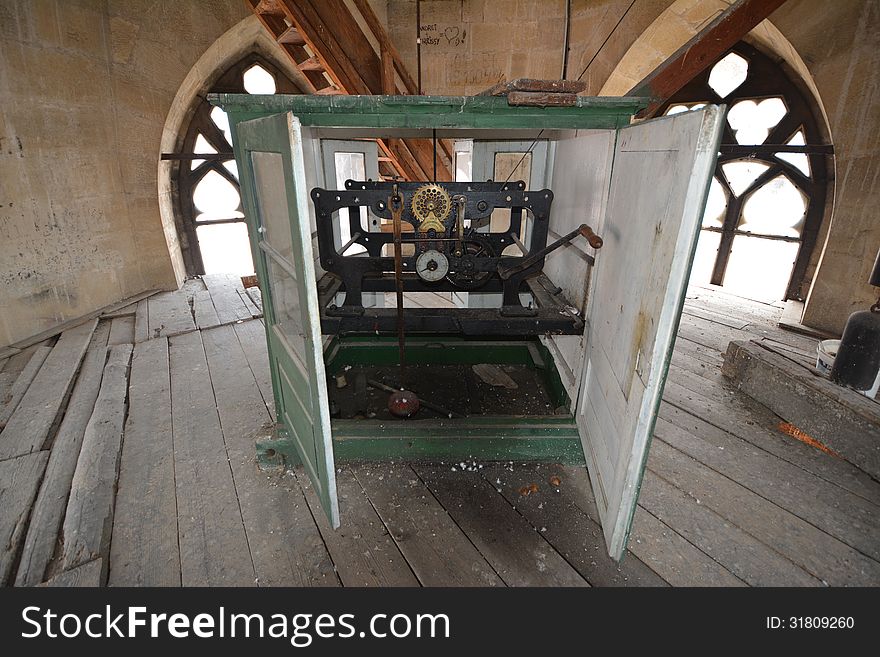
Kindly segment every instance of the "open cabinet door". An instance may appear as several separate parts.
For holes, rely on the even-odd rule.
[[[609,554],[618,561],[624,553],[672,351],[706,198],[716,158],[724,116],[724,107],[711,106],[704,109],[650,121],[620,129],[615,149],[605,219],[600,231],[605,243],[596,260],[593,289],[590,296],[584,370],[575,414]]]
[[[333,528],[339,526],[339,518],[329,413],[308,205],[301,126],[291,112],[239,123],[236,127],[235,150],[240,166],[242,197],[250,229],[254,259],[262,291],[277,419],[292,440]]]

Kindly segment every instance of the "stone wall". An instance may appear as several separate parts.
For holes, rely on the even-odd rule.
[[[877,172],[880,165],[880,76],[880,1],[789,0],[748,37],[759,46],[771,49],[804,79],[806,86],[820,99],[835,148],[836,178],[833,182],[833,215],[828,211],[806,278],[812,281],[803,319],[804,324],[839,333],[850,313],[873,303],[878,291],[864,283],[880,246],[880,220],[875,215],[880,195]],[[565,8],[564,0],[421,0],[422,71],[424,93],[463,94],[478,92],[503,78],[560,76]],[[731,0],[639,0],[634,4],[627,0],[573,0],[568,77],[577,78],[582,71],[588,94],[623,94],[677,49],[728,4]],[[389,31],[412,72],[416,72],[415,0],[387,0]],[[673,20],[654,23],[665,11]],[[622,60],[636,62],[638,66],[620,66]]]
[[[159,214],[157,191],[157,165],[162,128],[177,90],[197,59],[224,32],[249,14],[242,0],[3,0],[0,4],[0,96],[3,106],[0,116],[0,347],[147,289],[175,287],[176,282]]]

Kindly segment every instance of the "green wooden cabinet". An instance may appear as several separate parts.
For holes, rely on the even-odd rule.
[[[209,100],[228,111],[255,263],[263,293],[267,332],[280,438],[258,447],[267,459],[284,454],[305,466],[333,526],[339,523],[334,474],[336,459],[410,458],[586,461],[611,556],[621,558],[626,544],[670,358],[723,123],[724,107],[714,107],[630,125],[632,116],[644,103],[632,98],[579,98],[578,106],[563,108],[511,107],[499,97],[396,97],[215,95]],[[327,373],[358,359],[394,359],[394,342],[387,337],[321,335],[316,282],[315,220],[308,193],[314,187],[334,188],[336,181],[325,181],[327,140],[430,137],[435,129],[439,138],[473,141],[475,159],[505,151],[504,143],[541,141],[541,175],[556,196],[549,220],[552,234],[563,235],[584,221],[595,227],[606,243],[598,254],[570,246],[548,258],[544,270],[584,314],[584,335],[541,336],[539,342],[477,343],[444,339],[443,359],[529,363],[546,370],[547,384],[571,413],[557,414],[384,423],[368,420],[330,420]],[[409,342],[413,359],[438,359],[437,341],[422,336]],[[486,171],[487,163],[474,161],[474,170]]]

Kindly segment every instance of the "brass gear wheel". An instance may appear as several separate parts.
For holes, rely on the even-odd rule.
[[[444,188],[434,183],[430,183],[417,188],[412,198],[411,204],[412,214],[419,224],[418,229],[419,233],[426,233],[432,229],[442,234],[445,230],[444,222],[451,212],[452,204],[451,198]]]

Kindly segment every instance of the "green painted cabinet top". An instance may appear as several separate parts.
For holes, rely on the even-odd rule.
[[[303,126],[359,128],[464,129],[616,129],[629,124],[632,116],[647,104],[648,99],[637,97],[578,97],[576,105],[569,107],[508,106],[507,97],[485,96],[393,96],[209,94],[209,101],[234,115],[234,120],[240,121],[289,111],[298,117]]]

